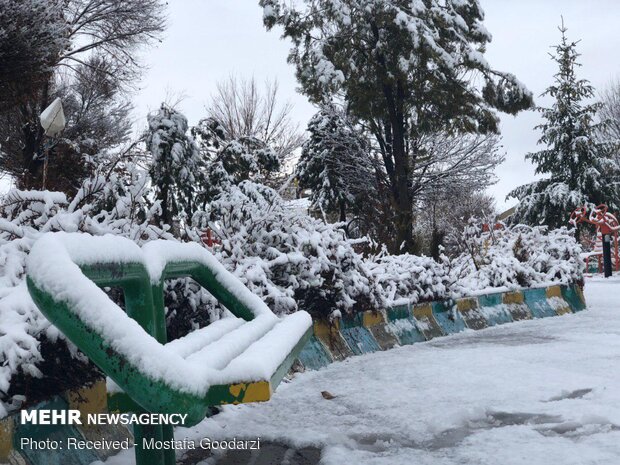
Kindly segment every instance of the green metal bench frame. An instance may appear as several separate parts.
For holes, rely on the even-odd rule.
[[[119,411],[170,413],[183,413],[188,415],[185,426],[190,426],[203,420],[210,406],[261,401],[268,401],[275,388],[286,374],[312,334],[312,328],[308,329],[269,380],[256,381],[210,386],[206,397],[179,391],[161,381],[151,379],[132,365],[94,330],[83,323],[67,304],[37,286],[28,275],[27,284],[30,295],[43,314],[71,341],[125,391],[121,393],[112,394],[109,399],[109,410]],[[213,271],[199,261],[176,261],[167,263],[158,282],[154,283],[143,263],[98,263],[78,266],[84,275],[100,287],[117,287],[123,290],[127,316],[137,321],[144,330],[162,344],[167,342],[164,305],[164,284],[167,279],[190,277],[211,293],[216,299],[236,316],[248,321],[255,319],[254,314],[248,307],[217,281]],[[166,425],[141,426],[135,425],[134,430],[136,449],[136,461],[138,465],[175,465],[175,450],[162,451],[142,448],[142,439],[173,440],[173,427]]]

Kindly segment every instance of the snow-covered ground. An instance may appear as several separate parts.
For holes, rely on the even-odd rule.
[[[323,449],[321,464],[408,465],[412,464],[567,465],[614,465],[620,463],[620,276],[609,280],[589,279],[585,288],[589,311],[559,317],[514,323],[481,331],[463,333],[389,351],[351,358],[317,371],[297,375],[292,382],[281,385],[270,403],[225,407],[222,413],[190,429],[178,429],[177,438],[257,438],[287,443],[296,448],[312,445]],[[129,450],[107,462],[113,464],[133,460]],[[337,397],[329,401],[323,398],[320,391],[327,391]]]
[[[322,463],[340,465],[346,463],[398,465],[403,464],[546,464],[620,464],[620,277],[610,280],[590,279],[585,287],[589,310],[578,314],[511,324],[482,331],[465,333],[411,346],[349,359],[318,371],[298,375],[293,382],[281,385],[270,403],[225,408],[223,413],[191,429],[178,430],[177,437],[200,438],[259,437],[287,442],[298,447],[313,445],[323,448]],[[324,400],[320,391],[328,391],[337,397],[332,400]]]

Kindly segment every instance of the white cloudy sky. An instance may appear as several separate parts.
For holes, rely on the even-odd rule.
[[[205,103],[214,90],[215,83],[233,73],[242,76],[255,76],[259,81],[269,78],[278,78],[283,95],[295,105],[294,116],[304,126],[314,110],[304,97],[297,93],[293,69],[285,62],[289,46],[279,39],[278,33],[265,31],[262,25],[262,13],[257,0],[170,0],[169,5],[169,24],[164,41],[144,56],[149,69],[144,78],[142,88],[136,96],[136,116],[138,125],[144,125],[144,115],[168,96],[182,94],[186,97],[179,106],[193,123],[203,116]],[[555,70],[548,53],[559,38],[558,26],[563,15],[571,39],[581,39],[581,76],[590,80],[595,87],[602,88],[615,78],[620,78],[620,35],[617,28],[620,23],[620,0],[480,0],[486,12],[486,26],[494,36],[486,56],[491,65],[498,69],[512,72],[538,96],[550,83]],[[497,171],[499,182],[491,189],[500,209],[515,203],[503,199],[512,188],[534,179],[534,168],[523,160],[523,155],[535,149],[538,135],[533,129],[539,120],[535,112],[525,112],[516,117],[506,116],[502,118],[502,131],[507,160]],[[536,103],[544,106],[545,100],[537,97]]]

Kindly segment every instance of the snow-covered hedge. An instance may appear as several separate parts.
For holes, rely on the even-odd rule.
[[[468,252],[456,257],[441,257],[440,261],[412,255],[389,256],[384,252],[373,256],[365,253],[364,240],[347,240],[340,224],[328,224],[290,208],[274,190],[251,181],[244,181],[238,184],[229,183],[205,209],[193,215],[193,228],[187,227],[184,239],[199,241],[200,232],[208,225],[221,242],[213,251],[219,260],[277,313],[291,313],[301,309],[309,311],[316,318],[328,318],[336,309],[344,314],[400,304],[454,298],[490,290],[578,282],[582,280],[583,265],[573,233],[567,229],[549,230],[519,226],[484,233],[481,224],[471,222],[462,238]],[[105,179],[96,177],[86,183],[72,201],[58,193],[13,190],[0,201],[0,374],[0,416],[20,406],[25,392],[40,392],[52,386],[60,390],[97,373],[92,365],[50,325],[30,300],[24,281],[25,260],[33,244],[45,231],[83,232],[95,235],[110,233],[129,238],[139,244],[161,238],[176,240],[165,227],[154,226],[159,206],[148,200],[148,174],[134,167],[126,167],[122,176],[108,175]],[[189,280],[176,280],[169,285],[166,297],[169,336],[175,338],[218,318],[222,311],[211,296]]]
[[[139,243],[159,238],[171,238],[170,234],[150,224],[157,205],[149,207],[145,194],[148,184],[146,173],[133,166],[126,166],[121,176],[111,172],[106,178],[96,176],[86,182],[71,201],[62,193],[12,190],[0,199],[0,418],[9,410],[20,407],[23,392],[33,393],[31,401],[46,395],[50,389],[58,391],[68,388],[77,381],[85,382],[99,374],[85,357],[79,355],[75,347],[66,342],[58,330],[47,321],[32,302],[25,284],[25,260],[32,246],[43,233],[58,231],[90,233],[94,235],[111,234],[127,237]]]
[[[357,241],[346,240],[343,230],[337,225],[330,224],[290,210],[280,196],[271,188],[249,181],[245,181],[237,185],[231,185],[204,211],[194,216],[194,223],[201,227],[210,226],[222,243],[216,251],[218,258],[254,292],[262,297],[276,313],[291,313],[301,308],[317,316],[325,315],[335,308],[348,312],[379,307],[382,303],[381,294],[375,285],[367,262],[355,248]]]
[[[443,261],[439,263],[429,257],[405,254],[396,256],[388,255],[379,256],[367,262],[372,275],[375,285],[380,293],[386,306],[390,306],[405,303],[413,303],[431,301],[449,297],[450,288],[453,283],[449,265],[449,261],[446,257],[442,257]]]
[[[556,283],[580,283],[583,279],[584,264],[580,256],[581,249],[572,232],[565,228],[549,231],[544,227],[528,227],[523,225],[507,227],[491,232],[483,232],[483,224],[474,221],[469,224],[463,240],[467,242],[469,252],[452,258],[442,256],[439,262],[428,257],[407,255],[370,257],[367,262],[373,280],[382,300],[386,306],[462,297],[479,293],[527,287],[540,287]]]
[[[521,225],[510,227],[505,226],[485,233],[481,224],[472,220],[464,232],[464,240],[468,252],[453,259],[451,263],[454,280],[453,292],[462,295],[476,291],[489,289],[543,286],[552,283],[582,283],[584,264],[580,256],[581,247],[576,240],[573,232],[565,228],[548,231],[546,227],[532,227]]]

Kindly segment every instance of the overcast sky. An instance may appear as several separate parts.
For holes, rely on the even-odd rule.
[[[232,73],[242,76],[254,76],[259,80],[278,78],[282,96],[295,104],[294,116],[304,128],[314,109],[297,91],[293,68],[285,62],[289,48],[276,31],[268,32],[262,27],[262,12],[256,0],[169,0],[169,25],[163,42],[145,55],[144,60],[149,67],[140,90],[135,97],[137,126],[144,127],[146,113],[157,108],[160,102],[182,94],[186,97],[179,106],[193,124],[205,115],[204,108],[218,81],[224,79]],[[580,77],[589,79],[597,89],[603,89],[613,78],[620,78],[620,0],[480,0],[486,14],[485,25],[494,37],[485,57],[495,69],[514,73],[536,95],[536,104],[543,105],[549,102],[538,97],[552,81],[555,67],[548,54],[561,37],[557,29],[563,15],[570,39],[580,39],[581,64]],[[504,197],[512,188],[534,179],[534,168],[523,159],[524,154],[535,149],[539,135],[533,128],[539,121],[538,113],[524,112],[515,117],[502,116],[502,134],[507,160],[497,171],[499,182],[489,191],[496,197],[499,210],[514,204],[514,200],[506,202]]]

